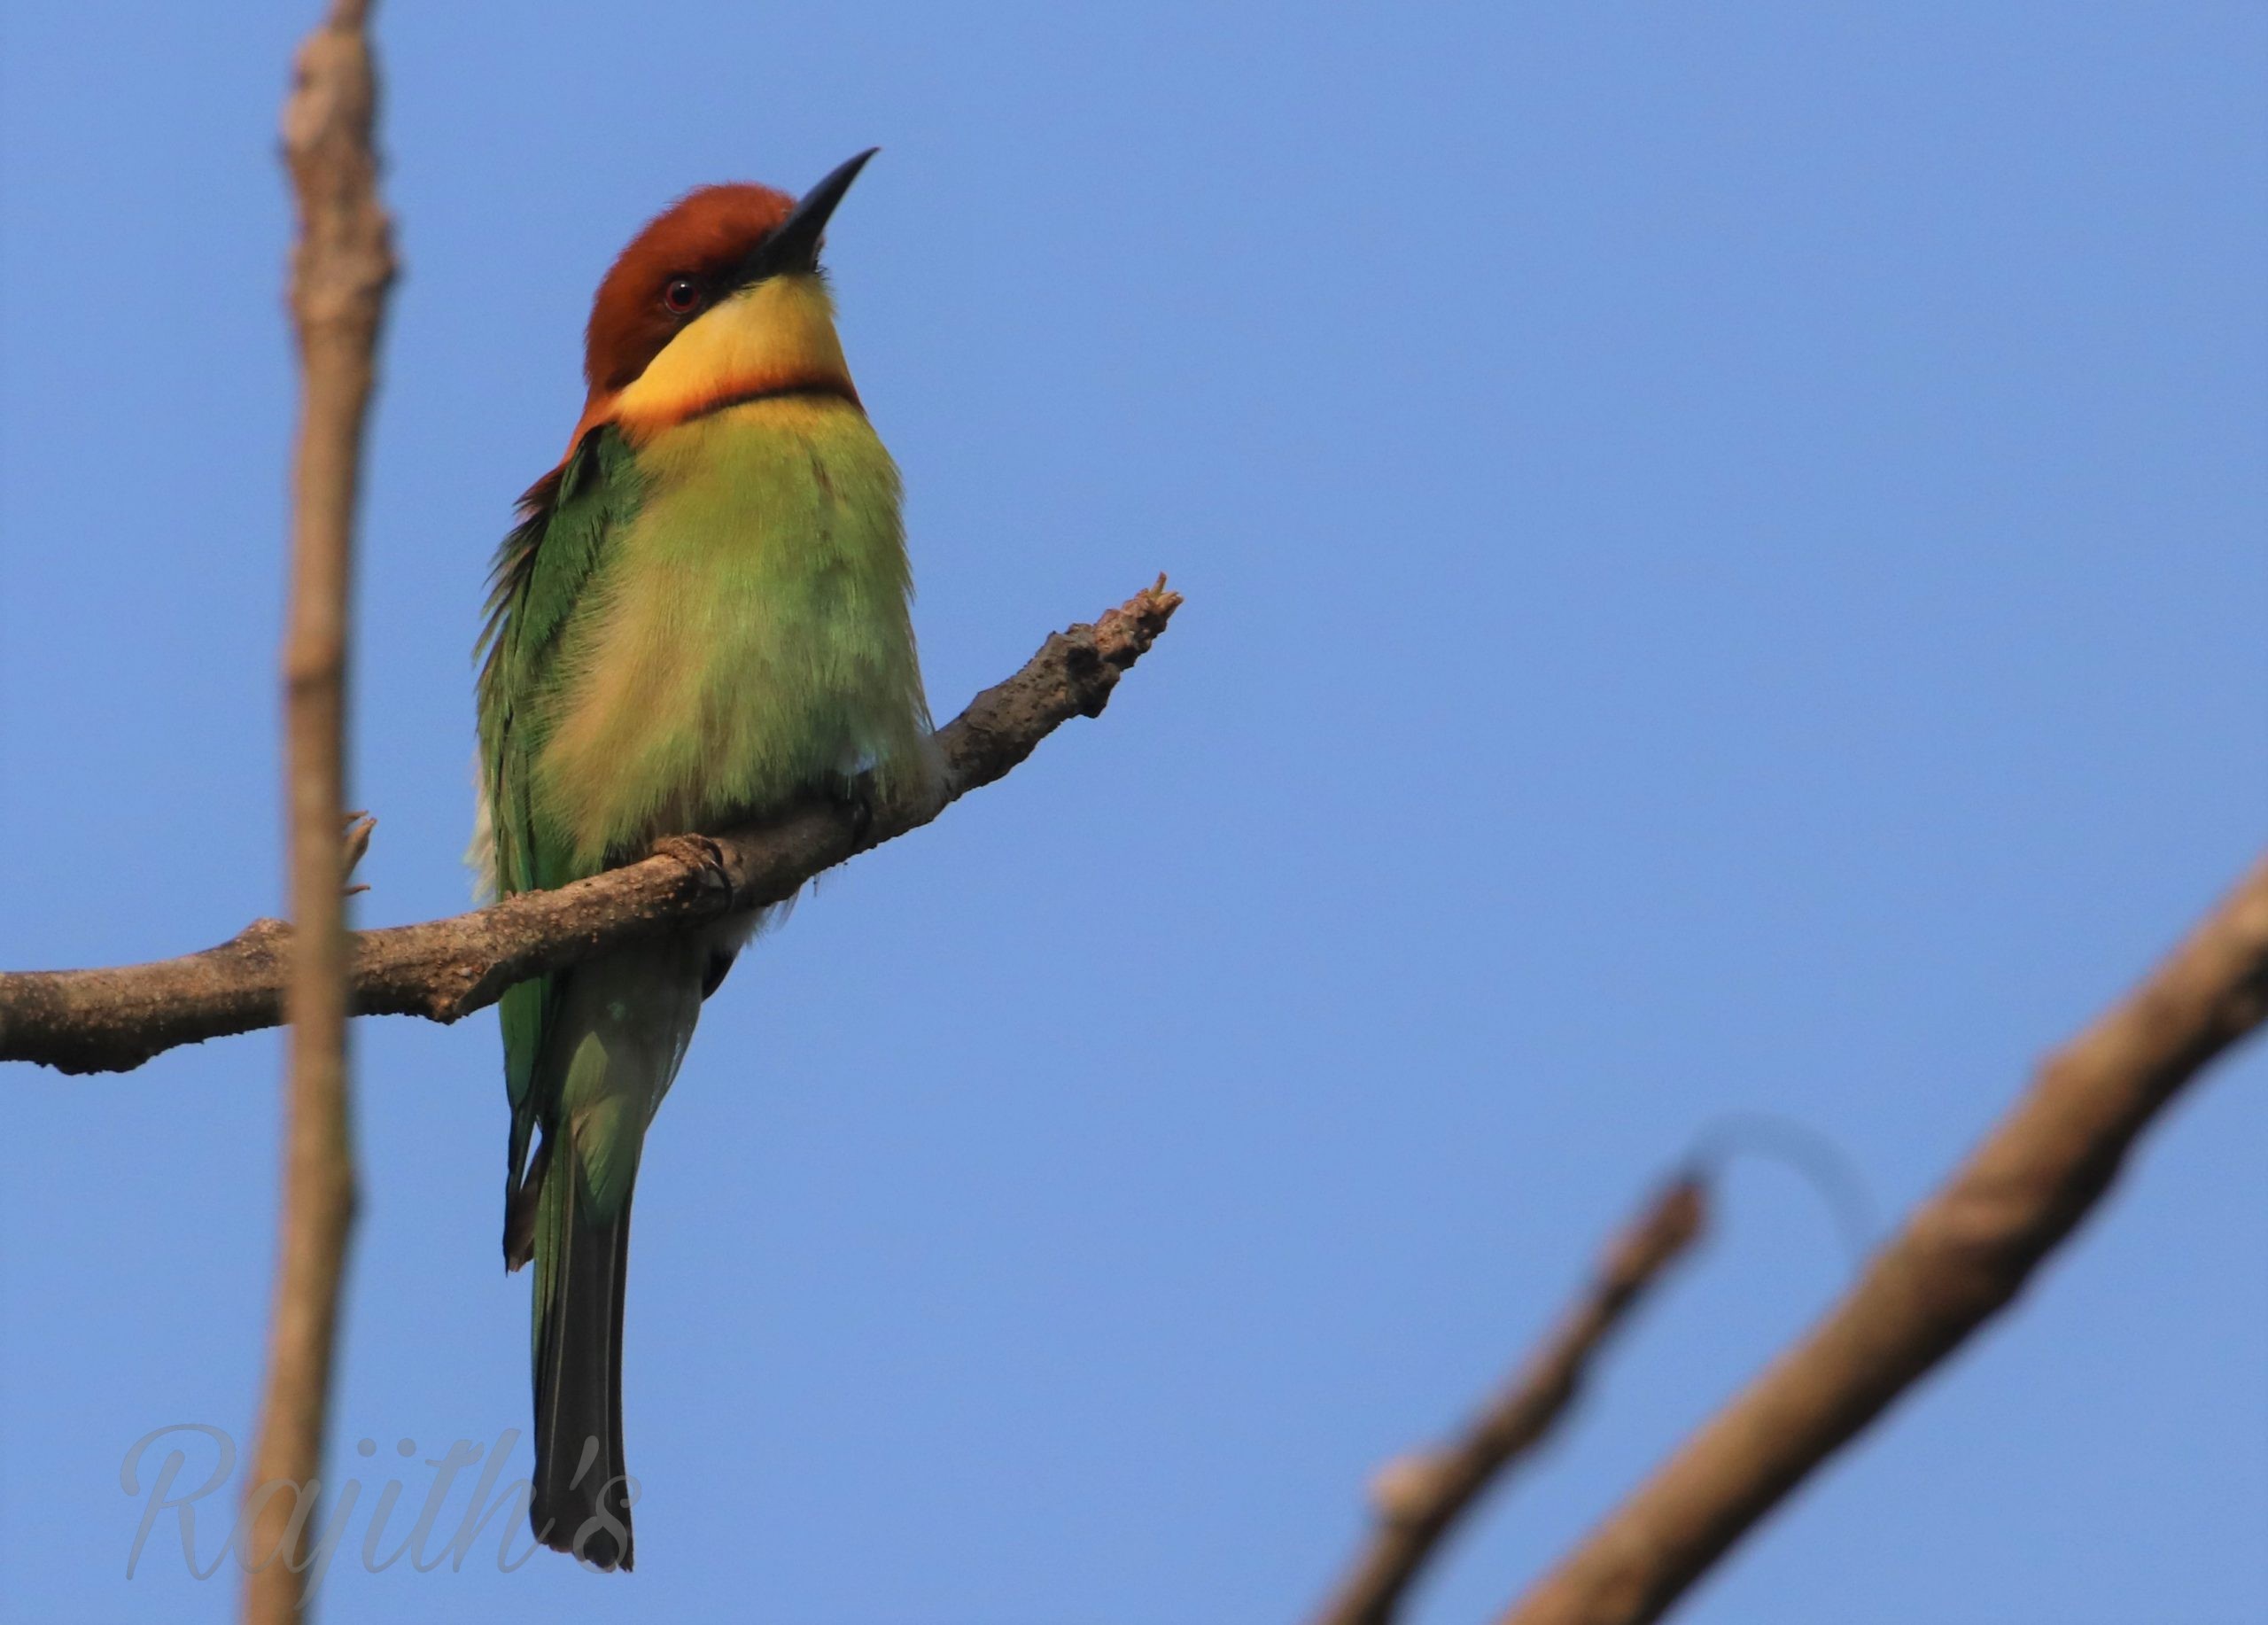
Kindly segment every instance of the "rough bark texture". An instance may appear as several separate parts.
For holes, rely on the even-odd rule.
[[[1656,1619],[1802,1481],[2015,1297],[2029,1276],[2103,1195],[2141,1131],[2206,1065],[2257,1027],[2268,1011],[2268,860],[2263,860],[2140,987],[2041,1066],[2031,1088],[1942,1189],[1918,1209],[1827,1317],[1689,1440],[1503,1618],[1503,1625],[1632,1625]]]
[[[1378,1519],[1371,1539],[1317,1619],[1317,1625],[1384,1625],[1394,1617],[1414,1578],[1453,1526],[1488,1488],[1542,1441],[1576,1400],[1592,1364],[1647,1292],[1692,1245],[1706,1224],[1707,1193],[1699,1178],[1688,1176],[1667,1184],[1609,1244],[1581,1295],[1493,1402],[1448,1446],[1397,1458],[1377,1476],[1371,1489]]]
[[[454,918],[351,934],[353,1013],[412,1015],[447,1022],[491,1003],[513,982],[578,961],[626,938],[788,898],[817,874],[865,850],[928,823],[959,797],[1006,776],[1063,721],[1101,713],[1119,678],[1153,645],[1182,601],[1162,579],[1093,623],[1052,634],[1021,671],[980,694],[938,736],[946,771],[937,797],[918,805],[879,808],[864,826],[850,810],[829,803],[713,836],[674,836],[641,861],[553,891],[529,893]],[[112,968],[0,974],[0,1061],[32,1061],[74,1074],[128,1069],[175,1046],[278,1024],[291,929],[277,921],[261,919],[221,945],[180,958]]]
[[[244,1512],[253,1561],[242,1599],[247,1625],[292,1625],[303,1613],[305,1552],[321,1525],[316,1503],[342,1278],[355,1202],[349,1116],[346,1044],[349,949],[345,922],[344,738],[353,528],[367,409],[375,383],[375,351],[394,268],[390,223],[379,201],[373,137],[377,89],[361,3],[339,0],[302,47],[283,120],[284,147],[297,203],[299,236],[291,263],[290,307],[299,352],[302,394],[293,475],[289,622],[284,649],[285,790],[292,929],[287,958],[269,960],[284,975],[287,1045],[284,1191],[279,1255],[263,1399]]]

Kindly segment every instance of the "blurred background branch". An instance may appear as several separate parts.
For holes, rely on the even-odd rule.
[[[1876,1256],[1860,1280],[1814,1329],[1713,1417],[1505,1615],[1502,1625],[1635,1625],[1658,1618],[1751,1528],[1831,1456],[2012,1300],[2035,1270],[2101,1199],[2140,1134],[2203,1068],[2258,1027],[2268,1010],[2268,859],[2261,859],[2209,916],[2132,993],[2042,1064],[2031,1088],[1953,1177]]]
[[[288,624],[283,654],[289,890],[294,928],[285,967],[284,1012],[288,1018],[283,1206],[265,1386],[243,1516],[251,1531],[243,1617],[252,1625],[288,1625],[303,1613],[305,1554],[321,1524],[318,1499],[341,1283],[356,1200],[349,1120],[346,882],[353,864],[352,839],[343,844],[346,713],[353,533],[377,340],[395,268],[390,222],[378,198],[374,134],[377,88],[362,3],[339,0],[300,49],[282,131],[299,221],[288,299],[300,360],[301,402],[294,464]]]
[[[1440,1448],[1398,1458],[1381,1469],[1370,1488],[1377,1520],[1371,1538],[1332,1598],[1316,1617],[1316,1625],[1384,1625],[1394,1617],[1408,1589],[1454,1525],[1503,1473],[1541,1443],[1579,1396],[1592,1365],[1644,1296],[1702,1235],[1707,1221],[1708,1192],[1699,1177],[1685,1173],[1666,1184],[1612,1240],[1602,1256],[1582,1293],[1497,1396],[1456,1439]]]

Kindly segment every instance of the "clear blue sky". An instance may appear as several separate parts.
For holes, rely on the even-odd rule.
[[[2267,808],[2268,14],[2254,4],[1376,8],[678,5],[395,5],[383,13],[387,139],[404,262],[374,435],[360,599],[353,796],[381,816],[361,921],[405,922],[464,906],[471,636],[490,548],[576,416],[579,327],[608,256],[677,190],[743,175],[797,186],[878,143],[831,247],[852,365],[908,481],[928,680],[940,712],[1166,568],[1190,604],[1102,720],[1070,727],[1010,781],[827,882],[715,1001],[647,1155],[625,1373],[641,1570],[610,1582],[546,1554],[518,1572],[362,1573],[358,1518],[326,1588],[330,1621],[1265,1621],[1305,1609],[1351,1549],[1368,1472],[1454,1422],[1539,1327],[1636,1193],[1728,1112],[1784,1114],[1843,1147],[1886,1217],[1924,1193],[2008,1101],[2034,1058],[2124,986],[2254,853]],[[7,6],[0,65],[0,964],[102,963],[203,946],[278,906],[274,666],[291,371],[276,292],[288,229],[272,136],[287,56],[314,3]],[[1998,1326],[1774,1520],[1692,1604],[1693,1621],[2238,1621],[2268,1613],[2268,1063],[2250,1054],[2154,1134],[2103,1216]],[[0,1614],[50,1622],[226,1619],[235,1584],[188,1579],[168,1522],[123,1578],[141,1504],[119,1488],[127,1446],[169,1422],[249,1431],[273,1253],[277,1045],[267,1035],[177,1053],[124,1078],[12,1072],[0,1248]],[[341,1463],[367,1473],[524,1423],[526,1288],[496,1261],[504,1114],[492,1023],[363,1022],[357,1035],[364,1193],[336,1410]],[[1817,1194],[1782,1164],[1736,1160],[1711,1246],[1616,1356],[1577,1425],[1438,1567],[1418,1625],[1482,1620],[1838,1290],[1851,1260]]]

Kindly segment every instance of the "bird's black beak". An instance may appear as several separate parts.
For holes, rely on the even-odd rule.
[[[822,235],[829,218],[865,165],[880,149],[872,147],[843,163],[818,183],[797,204],[784,222],[760,244],[742,264],[734,279],[735,285],[745,286],[777,275],[815,272]]]

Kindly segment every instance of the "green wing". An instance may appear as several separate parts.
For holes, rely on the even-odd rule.
[[[564,631],[591,604],[587,590],[610,544],[635,508],[638,481],[630,450],[612,426],[602,425],[586,434],[566,463],[532,488],[521,502],[521,521],[500,546],[493,565],[484,631],[477,646],[480,787],[487,812],[495,890],[499,898],[576,880],[563,841],[548,834],[532,803],[530,768],[543,743],[550,694],[561,678],[559,656]],[[551,1114],[553,1103],[535,1099],[536,1060],[560,992],[561,974],[517,984],[500,999],[508,1092],[513,1112],[507,1165],[510,1187],[518,1187],[533,1127]]]

